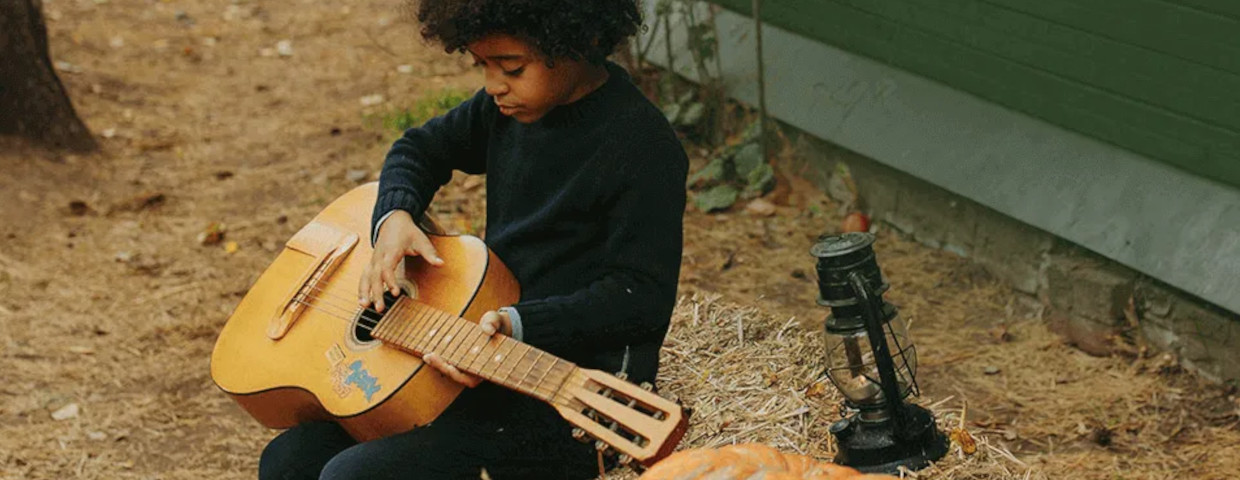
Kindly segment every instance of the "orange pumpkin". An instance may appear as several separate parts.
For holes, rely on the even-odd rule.
[[[712,480],[752,479],[773,480],[879,480],[896,478],[884,475],[865,475],[851,468],[827,462],[821,462],[803,455],[782,452],[766,445],[749,443],[727,446],[716,449],[695,449],[680,451],[659,462],[640,476],[638,480],[691,480],[708,478]]]

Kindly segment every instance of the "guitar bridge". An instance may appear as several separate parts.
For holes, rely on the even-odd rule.
[[[329,277],[356,245],[359,239],[358,234],[341,230],[334,226],[316,221],[311,221],[287,242],[286,248],[312,256],[313,260],[297,282],[293,282],[293,288],[288,295],[288,299],[274,317],[268,327],[267,336],[273,340],[278,340],[286,334],[302,313],[307,302],[306,299],[322,280]]]

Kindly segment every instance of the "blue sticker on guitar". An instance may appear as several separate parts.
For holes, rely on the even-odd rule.
[[[344,383],[356,386],[364,392],[367,402],[370,402],[372,395],[380,390],[381,386],[377,384],[377,378],[370,375],[362,365],[362,360],[355,360],[349,367],[351,371]]]

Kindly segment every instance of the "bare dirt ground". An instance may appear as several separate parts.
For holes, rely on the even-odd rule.
[[[475,89],[481,78],[463,59],[422,44],[393,0],[347,2],[45,0],[54,59],[80,114],[104,144],[102,153],[83,156],[48,153],[11,140],[0,140],[0,325],[0,478],[254,478],[258,452],[275,433],[256,424],[211,384],[207,363],[215,337],[233,307],[286,239],[331,199],[374,175],[395,132],[367,125],[363,117],[385,107],[407,106],[444,88]],[[957,447],[923,478],[1232,478],[1240,469],[1240,420],[1234,392],[1208,385],[1181,371],[1172,358],[1094,358],[1066,346],[1044,328],[1040,311],[966,261],[900,238],[879,225],[878,257],[893,286],[888,298],[902,307],[919,350],[924,398],[947,427],[964,426],[979,442],[979,451],[968,457]],[[677,394],[696,409],[686,448],[755,440],[826,459],[834,448],[825,431],[839,398],[821,382],[819,323],[826,312],[813,304],[811,240],[839,225],[836,205],[792,176],[790,197],[772,217],[688,212],[681,301],[664,356],[663,389]],[[484,199],[479,181],[458,178],[441,193],[434,210],[453,231],[478,232]],[[225,243],[202,246],[197,238],[213,221],[226,224]]]

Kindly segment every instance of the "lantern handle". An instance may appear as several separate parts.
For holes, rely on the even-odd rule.
[[[864,317],[866,331],[879,374],[882,388],[896,432],[903,432],[905,420],[903,415],[904,407],[890,351],[880,322],[880,314],[867,288],[864,280],[858,272],[854,271],[848,274],[849,283],[863,306],[862,312]]]

